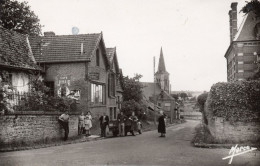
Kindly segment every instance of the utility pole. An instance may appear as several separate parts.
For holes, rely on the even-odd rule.
[[[153,69],[154,83],[154,94],[153,92],[154,96],[154,123],[156,126],[156,99],[155,92],[156,84],[155,71],[155,56],[153,59]]]

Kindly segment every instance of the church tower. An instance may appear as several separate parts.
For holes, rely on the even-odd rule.
[[[158,71],[155,73],[156,83],[158,83],[161,89],[165,91],[169,94],[170,92],[170,87],[169,74],[166,70],[164,58],[162,49],[161,47],[159,62],[158,67]]]

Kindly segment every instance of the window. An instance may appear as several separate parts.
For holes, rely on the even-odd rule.
[[[100,59],[99,50],[97,48],[96,53],[96,66],[100,66]]]
[[[116,87],[115,80],[115,74],[114,73],[110,73],[109,75],[108,82],[108,89],[109,87],[108,92],[109,96],[115,96],[115,91]]]
[[[121,101],[120,96],[117,96],[117,99],[118,109],[121,109]]]
[[[238,53],[238,56],[243,56],[243,53]]]
[[[49,88],[48,95],[50,96],[54,96],[54,81],[49,81],[45,82],[45,83],[48,88]]]
[[[109,119],[112,120],[113,116],[113,107],[110,107],[109,114]]]
[[[238,70],[239,74],[240,73],[244,72],[244,70]]]
[[[91,83],[91,103],[101,104],[105,104],[104,95],[104,86],[102,85]]]
[[[244,62],[242,61],[238,61],[238,64],[244,64]]]
[[[115,106],[114,109],[114,119],[117,119],[116,108]]]

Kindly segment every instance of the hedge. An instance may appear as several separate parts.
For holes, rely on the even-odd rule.
[[[240,121],[244,122],[255,121],[260,121],[260,80],[253,80],[251,81],[241,81],[230,83],[218,83],[213,85],[210,90],[209,95],[206,102],[206,112],[207,116],[221,117],[228,121]]]

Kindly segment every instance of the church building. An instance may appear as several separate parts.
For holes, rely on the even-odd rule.
[[[175,109],[176,107],[175,99],[170,95],[170,91],[171,87],[170,83],[169,74],[166,69],[165,64],[162,48],[161,48],[159,61],[158,65],[158,69],[154,76],[155,78],[154,82],[142,82],[143,86],[143,93],[144,99],[155,104],[156,105],[161,109],[159,110],[163,110],[165,114],[169,117],[170,117],[172,123],[173,118],[174,119],[178,119],[178,114]]]

